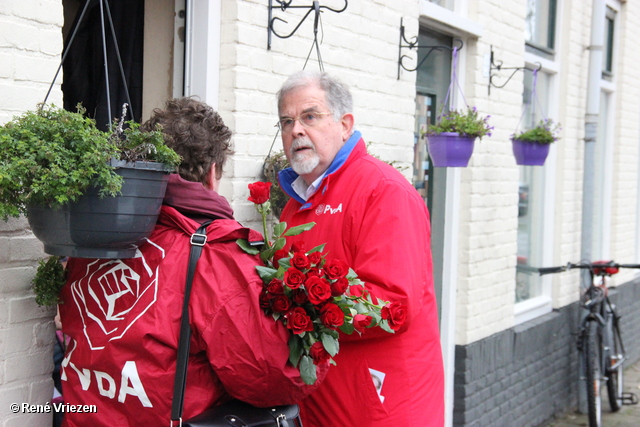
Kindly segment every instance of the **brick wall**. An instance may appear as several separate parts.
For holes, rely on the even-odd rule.
[[[41,243],[33,237],[24,218],[0,221],[0,409],[0,426],[51,426],[52,414],[13,414],[10,410],[10,403],[43,404],[51,400],[53,388],[51,379],[54,332],[53,318],[55,313],[52,309],[42,309],[36,305],[30,286],[38,260],[44,257]],[[0,87],[2,98],[0,105],[0,124],[25,110],[34,108],[38,102],[42,102],[59,62],[62,48],[62,5],[60,1],[44,0],[37,3],[17,0],[5,0],[0,3]],[[61,105],[61,93],[57,84],[49,101]]]

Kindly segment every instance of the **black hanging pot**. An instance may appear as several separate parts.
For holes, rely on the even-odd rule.
[[[124,178],[121,194],[115,197],[100,197],[96,188],[90,188],[77,202],[66,204],[57,209],[40,206],[30,206],[27,211],[27,219],[35,236],[44,243],[44,252],[53,255],[86,258],[130,258],[134,256],[137,248],[153,231],[161,208],[169,176],[165,164],[150,162],[128,162],[112,160],[111,165],[116,167],[115,172]]]

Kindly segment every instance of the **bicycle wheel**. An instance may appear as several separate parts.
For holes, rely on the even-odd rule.
[[[598,334],[598,324],[596,320],[587,320],[583,334],[585,370],[586,377],[587,396],[589,427],[601,427],[601,409],[600,380],[601,376],[600,369],[600,340]]]
[[[608,328],[608,333],[609,337],[607,340],[608,353],[605,361],[606,365],[607,386],[608,398],[612,412],[617,412],[620,408],[622,404],[623,384],[623,367],[621,362],[624,358],[623,348],[621,340],[621,335],[616,320],[612,318],[612,322]]]

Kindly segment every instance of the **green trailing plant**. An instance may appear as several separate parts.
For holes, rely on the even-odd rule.
[[[128,128],[123,130],[124,124],[116,122],[114,133],[104,132],[96,128],[95,121],[84,116],[84,110],[80,105],[77,112],[70,112],[54,106],[40,105],[38,109],[29,111],[0,127],[0,218],[5,219],[25,214],[29,205],[41,205],[55,207],[77,200],[91,186],[99,187],[101,196],[116,196],[121,189],[122,179],[108,163],[112,158],[130,161],[136,160],[161,162],[172,168],[179,163],[180,157],[164,143],[162,132],[158,129],[152,132],[141,132],[136,123],[128,122]]]
[[[62,259],[57,256],[50,256],[48,259],[39,261],[39,265],[35,276],[32,282],[32,289],[36,296],[35,299],[36,303],[41,306],[53,306],[60,303],[59,296],[60,291],[66,282],[66,272],[65,268],[60,261]]]
[[[551,144],[559,139],[558,135],[561,128],[559,123],[554,123],[552,119],[543,119],[535,127],[520,133],[516,133],[512,135],[511,139],[516,139],[522,141],[526,141],[541,144]]]
[[[435,124],[428,125],[427,130],[427,136],[432,135],[436,135],[447,132],[455,132],[462,136],[466,136],[480,139],[484,136],[491,136],[491,132],[494,128],[488,124],[489,115],[482,117],[475,106],[469,107],[465,110],[454,110],[441,114]]]

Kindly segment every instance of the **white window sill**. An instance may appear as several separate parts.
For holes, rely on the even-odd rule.
[[[515,304],[515,308],[514,312],[515,316],[515,325],[520,324],[528,321],[548,313],[552,312],[552,300],[547,296],[538,296]]]

